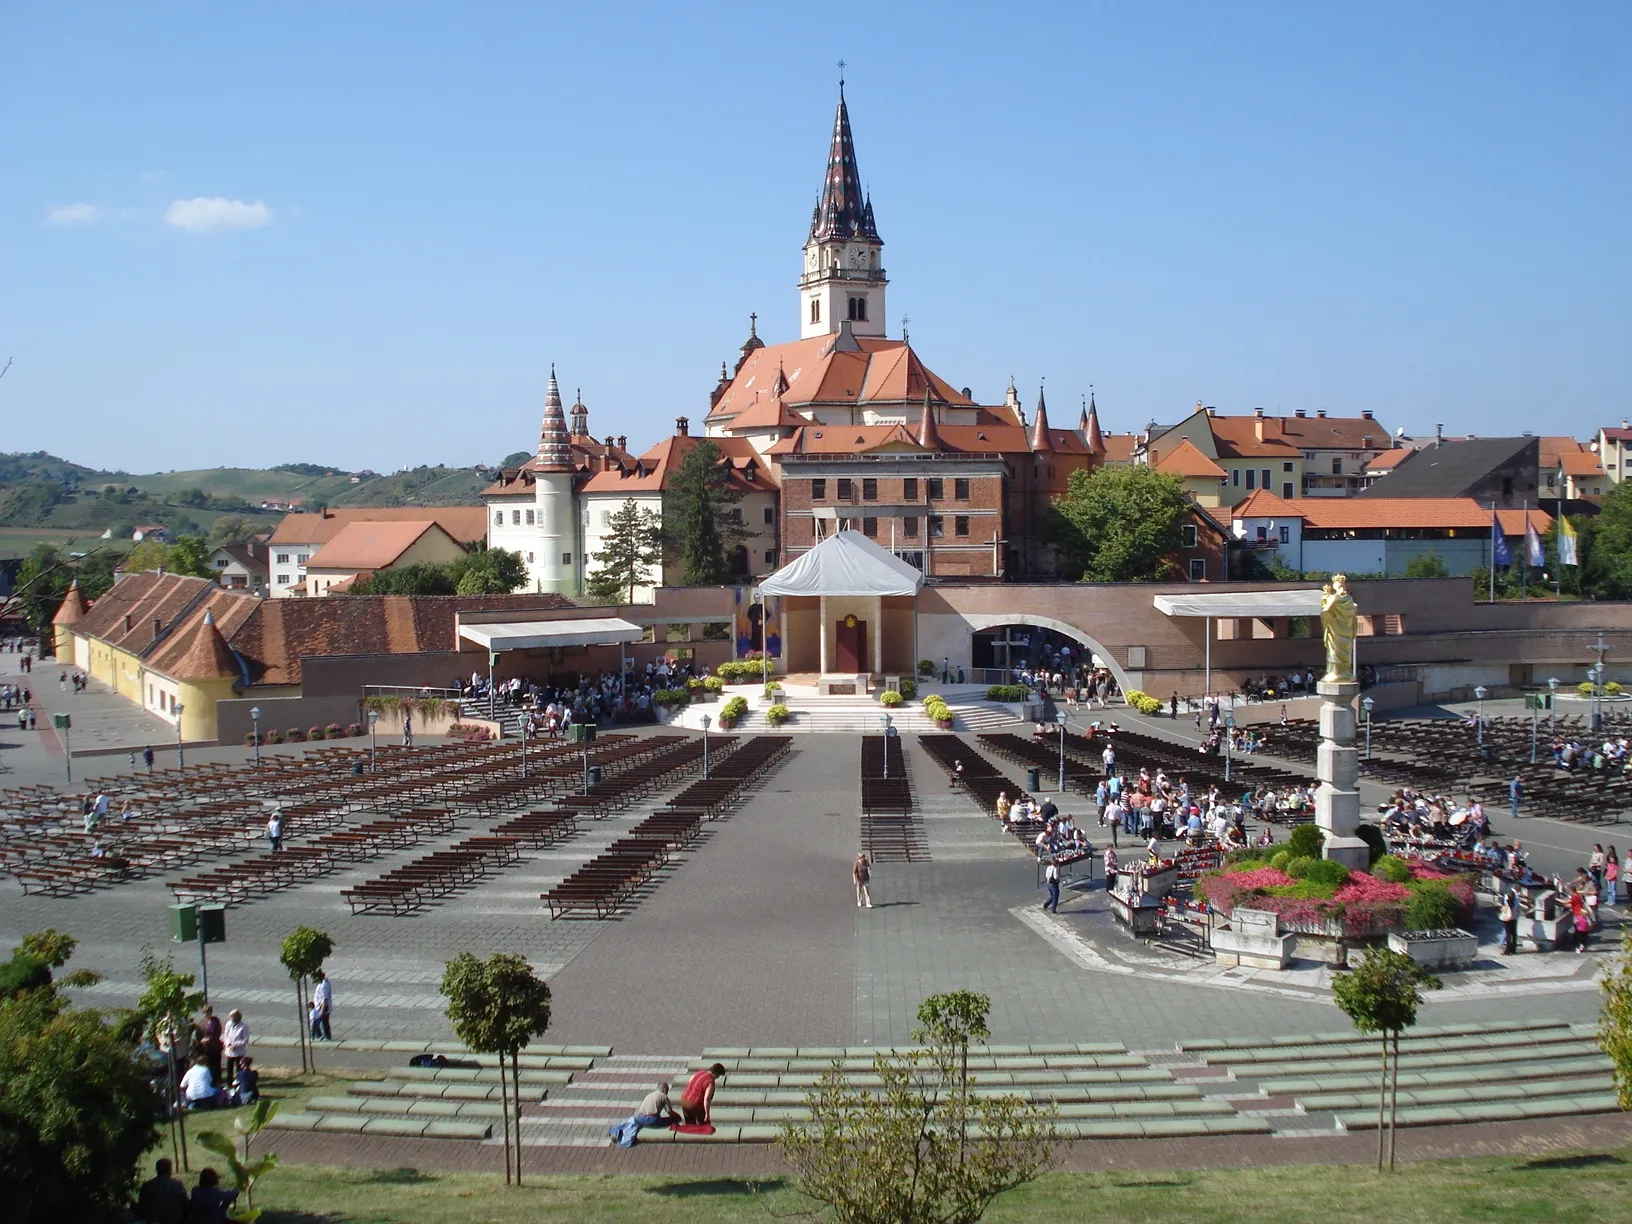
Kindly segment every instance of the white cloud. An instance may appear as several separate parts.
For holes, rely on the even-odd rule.
[[[257,228],[270,224],[272,219],[271,210],[261,201],[250,203],[218,197],[198,197],[172,202],[163,214],[166,223],[189,232],[212,233]]]
[[[80,202],[72,204],[52,207],[47,211],[47,224],[60,225],[91,224],[101,219],[102,211],[96,206],[89,203]]]

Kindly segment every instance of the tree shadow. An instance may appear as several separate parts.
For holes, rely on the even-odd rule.
[[[1621,1157],[1608,1153],[1588,1153],[1570,1156],[1541,1158],[1526,1162],[1517,1167],[1523,1170],[1572,1169],[1603,1165],[1623,1165],[1627,1162]]]
[[[434,1174],[427,1174],[411,1167],[402,1167],[397,1169],[381,1170],[374,1170],[365,1178],[359,1179],[365,1184],[415,1185],[433,1182],[437,1179]]]
[[[647,1192],[660,1196],[682,1198],[709,1196],[750,1196],[757,1192],[775,1191],[784,1188],[789,1180],[784,1177],[776,1177],[755,1181],[741,1179],[721,1178],[666,1183],[648,1188]]]
[[[350,1218],[342,1213],[329,1213],[315,1214],[302,1211],[273,1209],[264,1211],[258,1220],[263,1224],[343,1224]]]

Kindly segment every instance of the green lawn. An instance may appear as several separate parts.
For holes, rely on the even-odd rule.
[[[1001,1200],[985,1218],[998,1224],[1025,1220],[1165,1223],[1178,1220],[1212,1224],[1380,1224],[1446,1224],[1453,1221],[1527,1222],[1553,1219],[1606,1222],[1632,1220],[1632,1148],[1534,1159],[1483,1159],[1407,1165],[1391,1177],[1363,1168],[1292,1167],[1250,1171],[1054,1174]],[[521,1189],[505,1188],[500,1176],[421,1173],[414,1170],[364,1171],[290,1165],[269,1173],[257,1198],[264,1224],[450,1224],[555,1221],[636,1222],[682,1219],[692,1224],[741,1220],[758,1224],[805,1209],[805,1203],[784,1182],[772,1181],[758,1197],[746,1181],[710,1177],[544,1176]]]

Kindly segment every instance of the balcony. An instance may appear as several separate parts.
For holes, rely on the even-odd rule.
[[[811,273],[806,273],[801,276],[799,285],[801,289],[815,286],[830,280],[857,282],[887,283],[887,277],[883,268],[856,269],[837,267],[830,267]]]

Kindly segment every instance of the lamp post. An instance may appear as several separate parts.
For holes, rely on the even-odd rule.
[[[700,720],[703,732],[703,779],[708,780],[710,775],[709,758],[709,747],[708,732],[712,719],[707,713],[701,715]]]
[[[1068,718],[1067,713],[1062,710],[1057,712],[1056,718],[1059,730],[1059,769],[1057,791],[1063,795],[1065,788],[1065,735]]]
[[[1556,695],[1560,681],[1555,677],[1547,681],[1550,692],[1549,711],[1550,709],[1549,729],[1551,738],[1556,735]]]
[[[880,716],[880,722],[883,740],[883,778],[887,780],[889,776],[889,737],[892,720],[891,716],[887,713]]]
[[[177,736],[178,768],[184,768],[184,743],[182,718],[184,713],[184,705],[179,703],[175,707]]]
[[[1483,724],[1484,720],[1483,709],[1483,703],[1488,691],[1483,685],[1475,687],[1474,693],[1478,702],[1477,725],[1477,743],[1481,748],[1483,745]]]
[[[254,765],[258,772],[261,765],[259,722],[261,711],[257,705],[250,710],[253,728]]]
[[[1225,779],[1228,783],[1231,779],[1233,751],[1233,730],[1236,724],[1233,709],[1234,695],[1232,691],[1232,709],[1225,717]]]
[[[379,716],[378,711],[371,708],[368,712],[368,719],[370,739],[371,759],[370,768],[372,772],[377,772],[377,750],[376,727]]]
[[[521,735],[521,775],[524,780],[528,778],[527,749],[529,734],[528,721],[524,718],[520,721]]]
[[[1371,734],[1372,726],[1372,713],[1375,703],[1372,697],[1368,696],[1363,698],[1361,704],[1364,712],[1366,737],[1365,744],[1365,754],[1367,761],[1372,758]]]
[[[1604,665],[1600,660],[1589,672],[1593,686],[1591,713],[1591,729],[1595,734],[1602,731],[1602,686],[1604,671]]]

